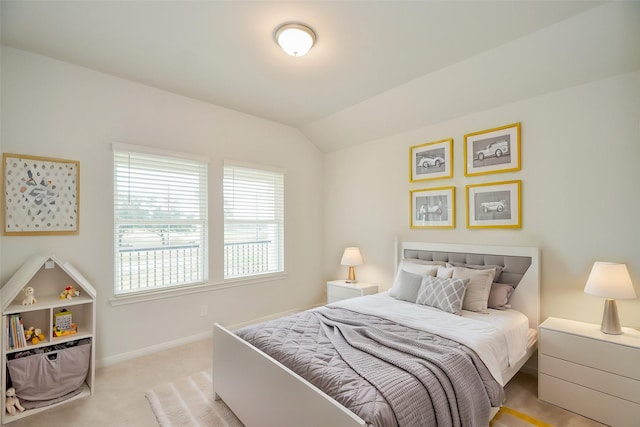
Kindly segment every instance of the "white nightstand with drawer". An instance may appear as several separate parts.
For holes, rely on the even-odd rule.
[[[602,333],[599,325],[550,317],[540,325],[539,360],[539,399],[556,405],[611,426],[637,426],[640,419],[640,331],[623,327],[624,335],[610,335]]]
[[[358,281],[355,283],[348,283],[344,280],[327,281],[327,297],[328,303],[330,303],[346,299],[367,295],[378,293],[378,286],[373,284]]]

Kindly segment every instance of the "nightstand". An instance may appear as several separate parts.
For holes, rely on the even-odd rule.
[[[355,283],[348,283],[344,280],[327,281],[327,297],[328,303],[330,303],[346,299],[367,295],[378,293],[378,286],[372,284],[359,281]]]
[[[640,331],[623,327],[624,335],[608,335],[601,332],[600,325],[550,317],[539,326],[540,335],[539,350],[539,399],[556,405],[611,426],[637,426],[640,419]]]

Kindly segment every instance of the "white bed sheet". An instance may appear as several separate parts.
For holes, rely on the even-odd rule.
[[[495,379],[504,386],[503,373],[526,353],[528,340],[528,320],[525,315],[514,310],[489,310],[488,314],[475,313],[463,310],[461,317],[430,307],[399,300],[388,296],[388,291],[377,294],[349,299],[331,303],[328,307],[339,307],[385,318],[402,325],[426,331],[454,340],[473,349],[483,361]]]

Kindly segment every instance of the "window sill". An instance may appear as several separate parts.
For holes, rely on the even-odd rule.
[[[109,299],[111,306],[118,306],[138,303],[167,298],[172,298],[180,296],[212,291],[242,286],[253,285],[287,279],[288,275],[285,271],[284,273],[278,273],[233,279],[226,279],[221,282],[209,283],[202,283],[202,284],[143,292],[137,294],[113,296]]]

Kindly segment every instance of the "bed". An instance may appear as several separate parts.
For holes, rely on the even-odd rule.
[[[305,325],[317,317],[327,336],[337,327],[339,331],[336,336],[352,336],[351,330],[361,330],[364,323],[376,322],[376,339],[388,340],[385,327],[392,331],[410,329],[412,342],[427,342],[422,333],[433,334],[439,339],[450,340],[480,357],[489,375],[478,370],[479,376],[486,389],[493,389],[492,381],[503,386],[518,372],[536,349],[536,333],[539,320],[539,251],[532,247],[505,247],[403,242],[395,245],[394,264],[397,268],[394,284],[388,292],[334,303],[324,307],[292,315],[294,320],[282,319],[232,332],[218,324],[214,325],[214,397],[222,399],[247,426],[360,426],[378,424],[376,416],[361,410],[360,403],[353,403],[350,397],[344,397],[344,390],[329,381],[320,381],[302,371],[314,371],[314,357],[299,354],[280,356],[268,347],[259,348],[267,335],[280,337],[283,329],[297,330],[298,326],[287,326],[284,322],[295,321]],[[496,289],[512,287],[506,307],[481,309],[477,311],[461,310],[457,313],[443,313],[438,304],[422,304],[414,311],[411,296],[407,297],[401,276],[413,278],[427,270],[447,275],[447,269],[455,269],[458,275],[445,279],[427,279],[429,283],[456,283],[462,280],[467,288],[467,297],[471,286],[464,276],[472,269],[493,273],[490,280],[499,277]],[[493,417],[501,403],[493,393],[490,408],[460,399],[460,412],[478,411],[480,418]],[[394,413],[399,423],[410,423],[414,416],[413,406],[408,406],[402,411]],[[358,358],[349,361],[349,353],[343,344],[332,342],[350,366],[359,372]],[[382,369],[373,369],[379,376],[364,380],[376,384],[401,374],[384,375]],[[405,403],[401,400],[386,399],[393,412]],[[424,416],[438,416],[440,398],[430,400],[435,412]],[[371,400],[383,418],[388,407],[377,404],[377,397]],[[360,336],[355,335],[356,346],[371,347]],[[294,368],[290,359],[299,359],[306,369]],[[335,356],[327,356],[324,365],[334,365]],[[457,396],[474,393],[453,389]],[[257,340],[254,346],[238,335]],[[387,394],[408,395],[402,392],[394,391]],[[426,405],[417,398],[415,405]],[[415,372],[408,372],[407,378],[415,376]],[[313,349],[320,355],[325,349]],[[420,325],[429,323],[425,331]],[[377,356],[384,359],[387,353]],[[459,321],[462,326],[452,326]],[[495,344],[503,340],[505,345]]]

